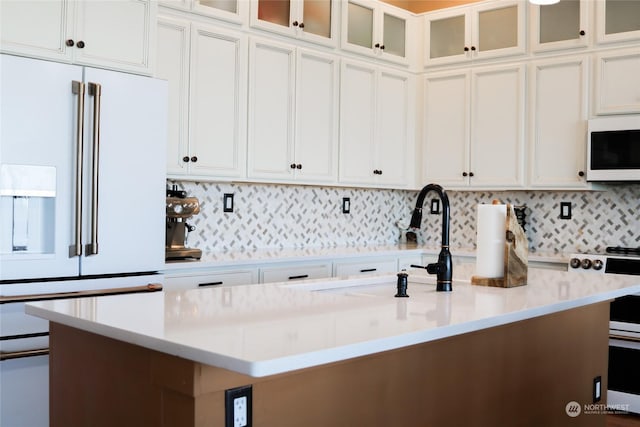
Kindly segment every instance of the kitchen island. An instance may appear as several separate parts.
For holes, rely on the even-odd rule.
[[[457,425],[604,426],[603,414],[567,415],[566,407],[571,401],[583,405],[593,403],[593,380],[600,376],[606,394],[609,300],[640,291],[639,277],[530,269],[528,286],[507,289],[472,286],[468,282],[474,267],[468,264],[455,267],[453,293],[437,293],[429,279],[411,271],[408,298],[395,298],[395,275],[382,275],[349,279],[327,279],[291,284],[270,284],[43,302],[28,305],[26,312],[51,320],[51,426],[225,426],[225,389],[252,385],[252,418],[254,426],[436,426]]]

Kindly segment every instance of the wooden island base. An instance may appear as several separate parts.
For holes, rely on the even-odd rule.
[[[567,403],[592,404],[593,377],[602,376],[603,404],[606,399],[607,377],[609,303],[600,303],[410,347],[264,378],[255,378],[194,362],[55,323],[50,325],[50,427],[160,427],[224,427],[224,390],[243,385],[253,385],[253,427],[291,427],[496,426],[605,426],[605,415],[583,413],[572,419],[565,411]]]

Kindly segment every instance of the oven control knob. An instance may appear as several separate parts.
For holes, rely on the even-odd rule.
[[[581,265],[583,269],[590,269],[592,265],[592,261],[589,259],[583,259]]]
[[[595,270],[600,270],[603,268],[603,264],[602,260],[597,259],[593,261],[593,266],[591,267]]]
[[[580,259],[576,258],[571,258],[570,260],[570,264],[571,268],[578,268],[581,266],[581,262]]]

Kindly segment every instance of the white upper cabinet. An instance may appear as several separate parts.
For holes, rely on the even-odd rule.
[[[157,5],[152,0],[92,1],[54,0],[46,1],[14,0],[2,0],[0,4],[0,20],[1,50],[5,52],[64,62],[69,62],[144,74],[151,74],[151,54],[155,41],[155,24]]]
[[[586,154],[586,137],[588,113],[588,87],[589,63],[586,56],[564,57],[534,62],[531,66],[529,90],[529,185],[536,188],[545,187],[550,188],[581,189],[590,187],[585,178]]]
[[[351,61],[343,61],[341,74],[340,111],[340,183],[357,184],[403,188],[411,185],[411,170],[408,160],[409,153],[414,149],[410,142],[410,108],[411,80],[408,74]]]
[[[249,142],[248,175],[250,179],[284,182],[335,183],[337,176],[339,62],[335,56],[314,52],[289,45],[264,40],[252,39],[250,49],[249,98]]]
[[[561,0],[559,3],[539,6],[530,4],[531,18],[531,45],[534,52],[546,51],[570,48],[584,47],[588,46],[592,36],[590,28],[590,14],[592,3],[587,0]]]
[[[251,0],[250,25],[254,27],[324,45],[335,46],[337,42],[337,10],[338,4],[332,0]]]
[[[596,43],[626,42],[624,41],[640,40],[640,1],[634,0],[600,0],[595,2],[596,12]]]
[[[426,66],[436,65],[525,53],[525,3],[517,0],[505,0],[498,2],[492,2],[474,6],[458,7],[447,10],[425,14],[425,48],[424,57]]]
[[[640,75],[640,49],[636,47],[624,49],[600,52],[595,56],[594,97],[594,113],[598,115],[611,114],[640,113],[640,84],[638,80]]]
[[[523,168],[524,142],[525,72],[523,64],[499,66],[427,74],[424,81],[425,104],[423,170],[423,182],[435,182],[447,187],[460,188],[471,187],[500,189],[505,188],[522,188],[524,179]]]
[[[170,8],[188,11],[202,15],[211,17],[234,23],[241,24],[245,22],[248,15],[248,1],[244,0],[158,0],[159,4]]]
[[[363,0],[347,0],[342,2],[342,38],[341,45],[343,49],[369,56],[401,64],[409,64],[411,55],[412,22],[410,14],[379,1]]]
[[[169,87],[168,176],[198,178],[241,178],[246,176],[246,108],[247,38],[244,34],[179,19],[161,17],[158,24],[158,55],[156,76],[168,80]]]

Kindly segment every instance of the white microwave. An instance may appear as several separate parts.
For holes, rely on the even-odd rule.
[[[587,150],[587,181],[640,181],[640,115],[630,115],[626,116],[613,116],[596,118],[588,121]]]

